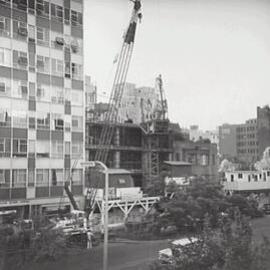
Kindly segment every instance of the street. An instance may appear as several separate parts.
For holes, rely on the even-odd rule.
[[[150,262],[156,259],[158,250],[168,247],[169,240],[160,240],[156,241],[133,241],[117,243],[109,243],[109,270],[144,270],[148,269],[149,262]],[[102,269],[102,262],[103,248],[104,247],[100,246],[89,251],[84,250],[80,251],[69,252],[69,255],[54,262],[43,264],[36,264],[31,267],[26,270],[72,270],[97,270]]]

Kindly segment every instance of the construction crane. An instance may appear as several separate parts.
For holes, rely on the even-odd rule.
[[[134,4],[128,28],[123,37],[123,41],[121,51],[119,55],[118,60],[116,71],[110,96],[109,103],[108,111],[105,115],[104,124],[102,128],[101,134],[99,142],[99,146],[95,154],[95,160],[103,163],[107,162],[110,145],[111,144],[115,129],[115,123],[117,122],[118,112],[120,106],[125,85],[128,71],[133,51],[136,31],[138,21],[140,22],[142,18],[141,7],[141,0],[131,0]],[[93,204],[95,200],[97,189],[91,190],[91,194],[86,194],[90,199],[88,200],[87,211],[91,211]],[[93,174],[97,177],[96,173]]]
[[[159,176],[160,172],[160,164],[164,158],[167,154],[161,157],[160,149],[165,147],[162,142],[164,138],[168,138],[169,121],[168,118],[168,107],[164,89],[163,84],[162,76],[160,75],[156,78],[156,82],[155,89],[158,97],[157,103],[152,112],[152,119],[141,123],[141,127],[145,134],[144,143],[144,147],[146,151],[145,155],[143,157],[144,162],[143,174],[146,182],[151,182],[155,180]]]
[[[100,162],[106,163],[107,161],[109,146],[111,143],[114,132],[114,124],[116,123],[118,115],[118,110],[120,106],[124,88],[125,86],[128,71],[133,50],[135,38],[136,29],[138,20],[141,20],[142,16],[141,11],[141,4],[139,0],[132,1],[134,5],[129,25],[127,30],[125,34],[121,50],[119,57],[115,75],[111,93],[110,96],[108,112],[106,113],[102,130],[99,144],[99,148],[95,155],[95,160],[102,161]]]
[[[160,108],[157,108],[156,110],[156,114],[155,118],[160,120],[164,120],[168,119],[168,108],[167,101],[165,96],[165,92],[163,87],[163,83],[162,76],[161,73],[156,79],[156,89],[159,94],[160,99],[158,104]]]

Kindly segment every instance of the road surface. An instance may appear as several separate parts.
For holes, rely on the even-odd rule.
[[[157,241],[139,241],[117,242],[109,244],[109,270],[149,270],[148,264],[157,258],[157,254],[158,250],[168,247],[169,243],[169,240],[159,240]],[[56,261],[45,264],[37,264],[24,270],[102,270],[102,265],[103,247],[100,246],[90,250],[85,250],[75,251]],[[252,220],[253,236],[255,243],[260,241],[264,235],[269,236],[270,234],[270,216],[265,216],[265,217]]]
[[[147,270],[150,268],[148,266],[151,261],[157,259],[157,254],[158,250],[168,247],[169,240],[160,240],[156,241],[139,241],[117,242],[109,244],[109,251],[108,270]],[[99,247],[89,250],[76,251],[60,259],[55,262],[51,262],[46,264],[38,264],[34,265],[30,268],[27,268],[27,270],[96,270],[102,270],[103,248],[104,247],[100,246]]]

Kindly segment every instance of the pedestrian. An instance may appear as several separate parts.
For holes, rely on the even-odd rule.
[[[87,231],[87,249],[91,249],[92,247],[92,232],[91,231]]]

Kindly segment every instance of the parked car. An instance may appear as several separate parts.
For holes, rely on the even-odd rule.
[[[171,242],[171,247],[161,250],[158,253],[158,258],[161,264],[173,264],[173,249],[177,249],[178,253],[182,254],[181,253],[181,251],[182,247],[195,244],[198,240],[198,238],[193,237],[187,238],[188,237],[176,240],[175,240]]]
[[[263,212],[266,214],[270,214],[270,204],[264,204],[262,210],[263,208]]]

